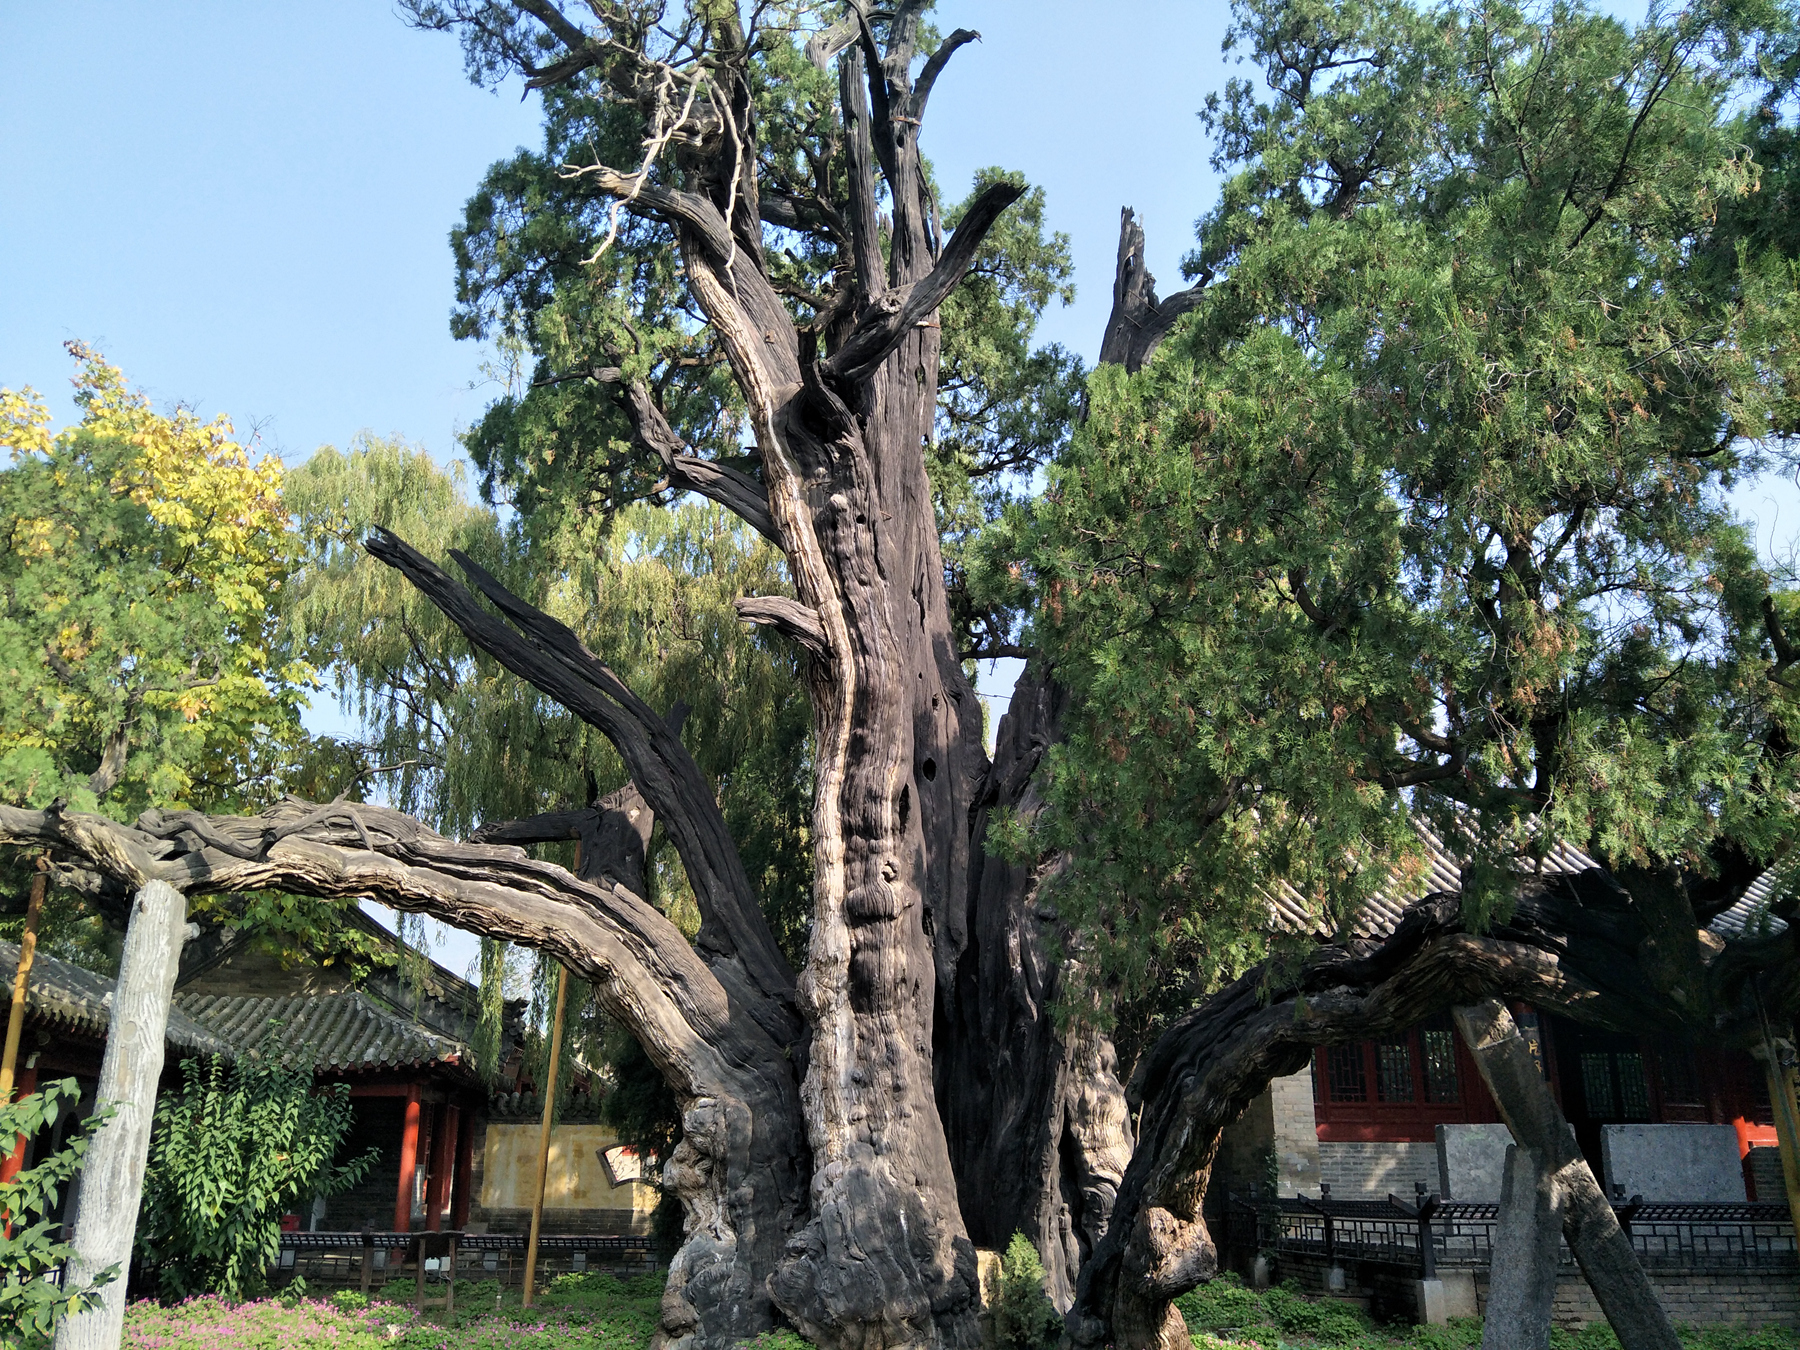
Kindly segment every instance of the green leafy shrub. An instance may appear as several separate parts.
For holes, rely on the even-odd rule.
[[[814,1350],[813,1344],[791,1329],[783,1328],[762,1333],[755,1338],[741,1342],[740,1346],[747,1347],[751,1350]]]
[[[1012,1350],[1044,1350],[1055,1345],[1060,1337],[1063,1319],[1043,1289],[1044,1270],[1035,1247],[1022,1233],[1014,1233],[1002,1261],[1000,1286],[994,1314],[994,1326],[997,1343]]]
[[[1225,1272],[1177,1299],[1175,1305],[1198,1343],[1213,1343],[1212,1332],[1229,1333],[1230,1342],[1271,1346],[1297,1339],[1332,1346],[1361,1347],[1399,1342],[1397,1337],[1383,1337],[1375,1332],[1366,1316],[1352,1306],[1336,1300],[1309,1298],[1293,1281],[1260,1293],[1245,1286],[1236,1274]],[[1446,1340],[1432,1350],[1458,1350],[1466,1342]],[[1479,1322],[1475,1323],[1475,1341],[1479,1341]],[[1448,1328],[1430,1328],[1442,1334]]]
[[[10,1229],[0,1229],[0,1346],[30,1346],[48,1341],[59,1319],[95,1303],[100,1289],[119,1276],[117,1265],[102,1272],[84,1289],[67,1292],[39,1278],[73,1256],[72,1246],[59,1240],[58,1226],[49,1216],[64,1188],[80,1170],[90,1141],[89,1132],[110,1113],[97,1113],[86,1122],[87,1132],[75,1134],[58,1151],[0,1185],[0,1212],[9,1217]],[[28,1139],[56,1120],[65,1103],[79,1101],[80,1091],[75,1078],[56,1081],[11,1104],[0,1106],[0,1145],[9,1148],[20,1135]]]
[[[1325,1342],[1350,1342],[1366,1336],[1371,1327],[1368,1319],[1352,1306],[1335,1300],[1315,1300],[1307,1297],[1296,1283],[1286,1282],[1265,1292],[1263,1300],[1271,1321],[1283,1332],[1291,1336],[1302,1336]]]
[[[347,1085],[339,1084],[315,1092],[311,1062],[285,1064],[272,1053],[254,1050],[227,1067],[217,1061],[186,1060],[182,1090],[162,1096],[157,1106],[136,1239],[137,1250],[167,1299],[211,1291],[233,1297],[261,1291],[267,1268],[279,1255],[280,1217],[306,1197],[336,1194],[356,1184],[376,1159],[375,1150],[340,1166],[332,1161],[353,1120]]]
[[[1407,1339],[1408,1346],[1422,1347],[1426,1350],[1472,1350],[1480,1345],[1482,1339],[1483,1319],[1471,1317],[1451,1318],[1446,1326],[1418,1326],[1413,1328]]]
[[[1235,1273],[1222,1272],[1212,1280],[1198,1286],[1178,1298],[1174,1303],[1190,1331],[1225,1329],[1259,1325],[1269,1320],[1261,1298],[1256,1292],[1247,1288]]]

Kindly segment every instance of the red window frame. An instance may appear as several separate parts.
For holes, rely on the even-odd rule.
[[[1390,1037],[1324,1047],[1315,1053],[1313,1067],[1316,1134],[1323,1141],[1431,1142],[1438,1124],[1494,1121],[1499,1118],[1459,1037],[1451,1033],[1447,1040],[1454,1053],[1457,1092],[1454,1100],[1428,1101],[1424,1031],[1447,1032],[1448,1020],[1436,1020]],[[1398,1048],[1406,1047],[1406,1088],[1398,1090]],[[1353,1099],[1359,1078],[1362,1099]]]

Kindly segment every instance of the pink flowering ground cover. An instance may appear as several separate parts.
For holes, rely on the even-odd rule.
[[[661,1289],[660,1276],[621,1281],[602,1274],[563,1277],[551,1283],[534,1309],[521,1310],[516,1292],[503,1292],[494,1284],[459,1282],[457,1315],[447,1320],[438,1312],[421,1316],[405,1303],[366,1300],[352,1291],[326,1298],[270,1298],[234,1303],[209,1295],[166,1306],[147,1300],[128,1307],[122,1350],[373,1350],[644,1350],[654,1332]]]
[[[324,1301],[263,1299],[234,1303],[216,1296],[200,1296],[167,1307],[146,1299],[127,1307],[122,1350],[298,1350],[302,1347],[339,1347],[343,1350],[378,1350],[393,1344],[388,1322],[379,1318],[376,1308],[346,1311]]]

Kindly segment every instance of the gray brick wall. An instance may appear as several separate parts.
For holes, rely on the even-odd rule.
[[[1685,1275],[1651,1272],[1650,1281],[1670,1320],[1679,1326],[1737,1325],[1752,1328],[1777,1327],[1800,1328],[1800,1282],[1789,1269],[1763,1272],[1699,1272]],[[1385,1264],[1350,1260],[1342,1263],[1347,1280],[1341,1295],[1382,1319],[1415,1320],[1418,1312],[1411,1274]],[[1552,1316],[1558,1324],[1569,1328],[1606,1320],[1588,1285],[1575,1268],[1566,1265],[1560,1275]],[[1278,1279],[1296,1279],[1310,1294],[1328,1295],[1327,1264],[1321,1257],[1282,1253],[1276,1273]],[[1472,1272],[1477,1306],[1485,1313],[1489,1276],[1485,1269]],[[1463,1276],[1465,1272],[1449,1271],[1446,1279]]]
[[[1778,1148],[1770,1146],[1758,1146],[1751,1149],[1748,1156],[1749,1172],[1755,1188],[1755,1198],[1763,1203],[1782,1203],[1785,1198],[1785,1185]]]
[[[1800,1285],[1791,1272],[1773,1271],[1765,1274],[1712,1272],[1678,1275],[1651,1273],[1651,1283],[1670,1320],[1678,1325],[1738,1325],[1752,1328],[1773,1327],[1800,1328]],[[1571,1325],[1604,1321],[1604,1316],[1588,1285],[1577,1273],[1565,1272],[1559,1280],[1553,1315],[1558,1324]],[[1477,1298],[1485,1311],[1488,1279],[1486,1271],[1477,1275]]]
[[[1439,1169],[1435,1142],[1390,1142],[1322,1141],[1318,1144],[1320,1180],[1331,1184],[1333,1198],[1385,1197],[1389,1192],[1410,1198],[1416,1182],[1423,1182],[1433,1195],[1439,1191]]]

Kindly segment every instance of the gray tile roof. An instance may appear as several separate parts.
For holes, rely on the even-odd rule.
[[[1423,865],[1406,873],[1391,868],[1383,885],[1376,889],[1363,908],[1343,926],[1348,936],[1380,938],[1392,934],[1408,906],[1428,895],[1460,892],[1462,885],[1459,863],[1436,833],[1422,824],[1414,824],[1424,846]],[[1328,934],[1329,929],[1293,887],[1282,881],[1276,883],[1271,894],[1272,926],[1283,932]],[[1559,841],[1553,844],[1540,865],[1521,858],[1520,871],[1545,876],[1571,875],[1598,867],[1597,863],[1580,850]]]
[[[270,1023],[279,1024],[274,1033],[278,1044],[310,1050],[318,1070],[348,1071],[425,1066],[435,1064],[468,1066],[468,1047],[390,1010],[359,991],[323,995],[264,997],[181,994],[175,1000],[178,1009],[225,1041],[246,1050],[270,1035]]]
[[[1708,931],[1729,941],[1734,939],[1774,937],[1787,930],[1787,920],[1768,913],[1770,905],[1781,897],[1787,888],[1779,885],[1776,870],[1771,868],[1758,877],[1732,906],[1714,917],[1708,925]]]
[[[39,950],[35,955],[27,980],[27,1010],[41,1020],[102,1040],[108,1029],[115,981]],[[166,1035],[167,1043],[184,1051],[211,1054],[232,1054],[232,1045],[176,1008],[171,1009]],[[0,941],[0,986],[9,1000],[20,950],[15,943]]]

